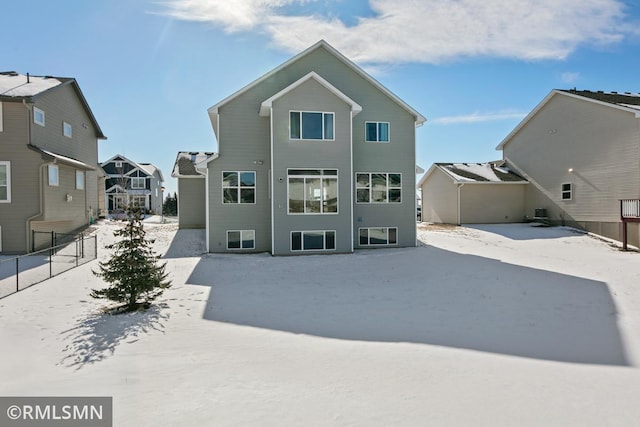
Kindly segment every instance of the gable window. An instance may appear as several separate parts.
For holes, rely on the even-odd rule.
[[[45,112],[42,110],[34,106],[33,111],[33,117],[34,123],[35,123],[41,126],[45,126]]]
[[[290,111],[290,139],[315,140],[334,140],[334,113],[326,112],[312,112]]]
[[[146,187],[146,178],[144,177],[131,177],[131,188],[134,189],[145,189]]]
[[[392,245],[397,244],[397,227],[383,227],[379,228],[359,228],[359,242],[361,246],[369,246]]]
[[[356,173],[356,199],[357,203],[401,203],[402,199],[402,179],[400,173]]]
[[[256,175],[255,171],[222,171],[222,183],[223,203],[228,204],[255,204],[256,179]]]
[[[48,165],[48,182],[49,186],[58,186],[59,184],[59,170],[57,165]]]
[[[321,231],[295,231],[291,232],[291,251],[293,252],[298,251],[335,250],[335,231],[325,230]]]
[[[10,161],[0,161],[0,203],[11,203],[11,180]]]
[[[389,122],[365,122],[365,141],[368,142],[389,143]]]
[[[561,186],[561,199],[564,200],[572,200],[572,183],[563,183]]]
[[[63,121],[63,135],[68,138],[72,138],[72,128],[71,124],[67,123],[68,122]]]
[[[123,162],[121,161],[115,161],[115,167],[118,168],[122,168],[123,166]]]
[[[77,189],[81,190],[85,188],[85,178],[84,171],[77,170],[75,171],[76,179],[76,189]]]
[[[248,249],[255,249],[255,230],[227,230],[227,249],[235,249],[239,250]]]
[[[288,214],[334,214],[338,213],[338,171],[335,169],[290,169],[288,172]]]

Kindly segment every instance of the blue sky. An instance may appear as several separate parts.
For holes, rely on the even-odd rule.
[[[418,164],[427,169],[433,162],[482,162],[502,157],[495,147],[554,87],[640,93],[640,6],[632,0],[189,0],[34,0],[3,2],[0,32],[0,70],[76,78],[108,140],[99,142],[100,162],[120,153],[137,162],[151,162],[163,170],[167,191],[176,191],[176,182],[169,176],[178,150],[217,151],[217,145],[206,109],[323,38],[429,119],[417,132]]]

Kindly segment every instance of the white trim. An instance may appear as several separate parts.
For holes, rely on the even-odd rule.
[[[59,168],[57,165],[53,164],[49,164],[48,167],[47,173],[48,181],[48,185],[51,186],[59,186]],[[55,170],[55,183],[52,179],[52,171]]]
[[[85,188],[85,176],[84,171],[80,170],[75,170],[75,189],[80,190],[84,190]],[[81,177],[81,185],[79,185],[79,182],[78,178]]]
[[[390,129],[390,122],[386,121],[365,121],[365,129],[364,131],[365,137],[364,139],[365,143],[378,143],[387,144],[391,142]],[[367,124],[371,124],[369,123],[375,123],[376,125],[376,134],[377,140],[367,140]],[[379,131],[378,126],[381,124],[387,124],[387,132],[388,140],[386,141],[380,141],[379,138]]]
[[[71,124],[65,121],[63,121],[63,125],[62,128],[63,132],[62,132],[64,137],[71,139],[73,134],[73,129]]]
[[[271,254],[273,254],[275,250],[275,190],[274,156],[274,130],[273,115],[270,115],[270,168],[269,172],[270,188],[271,229]]]
[[[1,199],[0,198],[0,203],[11,203],[11,162],[9,161],[0,161],[0,166],[6,166],[6,178],[7,198],[3,200]]]
[[[337,245],[336,230],[291,230],[290,233],[290,252],[296,253],[301,252],[319,252],[334,251],[337,249]],[[304,235],[307,233],[322,233],[323,237],[323,249],[304,249]],[[301,233],[301,241],[300,243],[301,249],[293,249],[293,233]],[[330,249],[326,249],[326,233],[333,233],[334,244],[334,248]]]
[[[209,181],[210,177],[209,176],[209,170],[207,167],[206,172],[205,179],[205,207],[206,211],[205,220],[205,238],[206,248],[207,252],[210,252],[210,192],[209,194],[210,186]],[[178,202],[179,207],[180,202]]]
[[[221,203],[224,205],[255,205],[257,197],[257,172],[249,170],[240,171],[236,170],[222,170],[221,173]],[[238,183],[237,187],[231,186],[225,186],[224,177],[224,173],[236,173],[237,175]],[[225,202],[224,194],[224,190],[228,188],[229,189],[237,189],[238,191],[237,197],[238,197],[237,202]],[[243,203],[241,197],[241,190],[244,189],[253,189],[254,193],[253,202],[249,203]],[[242,187],[241,184],[241,173],[253,173],[254,181],[254,185]]]
[[[45,125],[45,112],[39,108],[34,106],[33,109],[33,121],[34,123],[44,127]],[[42,120],[39,120],[37,117],[39,113],[42,117]]]
[[[351,241],[350,248],[351,252],[354,252],[355,247],[354,238],[354,192],[354,168],[353,145],[353,119],[354,115],[352,111],[349,126],[349,146],[350,150],[349,153],[350,157],[349,186],[349,201],[350,223]]]
[[[255,230],[247,229],[249,230],[226,230],[226,249],[232,251],[255,250],[256,244],[255,240],[256,235]],[[229,248],[229,232],[240,232],[240,248]],[[244,240],[243,235],[248,232],[253,233],[253,246],[249,248],[242,247],[243,242]]]
[[[146,177],[142,177],[138,176],[128,176],[131,181],[131,189],[134,190],[142,190],[146,189]],[[142,179],[142,186],[138,185]],[[134,187],[134,183],[135,181],[136,185]]]
[[[404,199],[403,194],[404,193],[402,185],[403,179],[401,172],[356,172],[355,175],[356,179],[355,182],[356,204],[369,205],[383,205],[385,204],[400,205],[404,203]],[[374,174],[377,175],[386,175],[386,192],[387,194],[386,201],[382,202],[377,202],[371,201],[371,194],[373,190],[371,181]],[[359,202],[357,195],[359,189],[366,189],[363,187],[358,187],[357,175],[364,174],[369,175],[369,185],[366,187],[369,191],[369,202]],[[400,189],[400,202],[391,202],[389,196],[389,191],[393,189]],[[389,174],[400,175],[400,186],[389,186]]]
[[[0,132],[3,132],[3,103],[4,102],[0,101]],[[1,245],[1,240],[0,243]],[[0,249],[1,251],[1,247]]]
[[[379,247],[398,246],[398,226],[392,226],[390,227],[359,227],[357,236],[358,238],[358,245],[361,247]],[[371,237],[369,231],[372,229],[381,229],[385,230],[386,239],[387,243],[379,244],[371,244]],[[395,243],[389,243],[389,229],[395,229],[396,235]],[[360,234],[362,230],[367,230],[367,239],[368,243],[364,244],[360,242]]]
[[[289,141],[335,141],[336,125],[335,120],[336,116],[335,112],[318,111],[298,110],[289,110]],[[304,113],[317,114],[322,114],[322,138],[302,138],[303,130],[303,121],[302,116]],[[293,138],[291,135],[291,113],[298,113],[300,122],[299,123],[300,138]],[[325,115],[329,115],[333,116],[332,122],[333,132],[333,138],[325,138]]]
[[[287,168],[287,215],[297,216],[300,215],[338,215],[340,211],[339,206],[340,195],[339,186],[339,168]],[[337,198],[336,203],[336,212],[324,212],[324,194],[321,195],[320,206],[320,212],[290,212],[290,208],[289,204],[290,200],[290,185],[289,180],[292,178],[300,178],[304,179],[304,185],[303,194],[305,198],[304,200],[303,207],[306,211],[306,179],[321,179],[320,191],[324,188],[323,183],[325,178],[335,179],[336,181]],[[316,175],[306,175],[302,174],[298,175],[290,175],[291,170],[308,170],[321,171],[336,170],[336,175],[326,175],[322,174]]]

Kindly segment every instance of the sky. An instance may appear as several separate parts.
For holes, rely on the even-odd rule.
[[[34,0],[3,2],[0,14],[0,70],[76,78],[107,140],[98,142],[101,163],[119,153],[138,163],[153,163],[163,171],[167,192],[175,192],[178,184],[170,175],[178,151],[217,151],[217,142],[207,114],[207,109],[323,38],[429,120],[417,130],[417,164],[426,169],[434,162],[483,162],[502,158],[495,148],[552,89],[567,89],[640,92],[640,4],[632,0],[167,0]]]

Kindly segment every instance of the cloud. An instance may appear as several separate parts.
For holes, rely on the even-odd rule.
[[[497,57],[533,60],[565,58],[579,46],[586,44],[606,45],[619,42],[637,26],[626,21],[625,4],[619,0],[369,0],[370,16],[357,18],[354,25],[348,26],[334,14],[323,15],[317,11],[323,5],[313,0],[170,0],[164,4],[163,13],[182,20],[207,22],[228,32],[253,31],[265,34],[277,45],[294,54],[323,38],[351,59],[360,63],[440,63],[467,57]],[[323,0],[328,3],[342,0]],[[308,8],[308,14],[300,13]]]
[[[571,84],[575,83],[579,80],[580,76],[580,73],[574,72],[563,72],[560,77],[562,82],[564,83]]]
[[[445,125],[465,123],[474,123],[505,120],[523,119],[528,113],[524,112],[504,111],[499,112],[479,113],[474,113],[467,115],[442,117],[431,119],[428,123]]]

